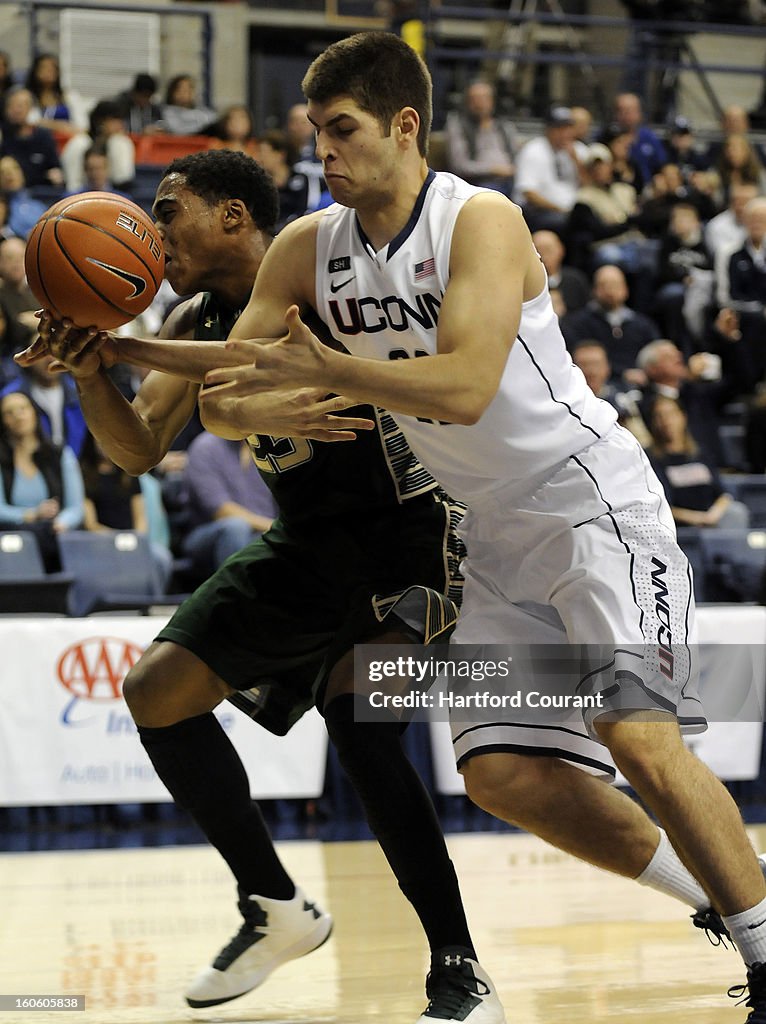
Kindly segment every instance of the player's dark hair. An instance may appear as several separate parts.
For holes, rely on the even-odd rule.
[[[419,114],[418,150],[423,157],[427,155],[432,116],[432,86],[430,74],[425,64],[413,49],[395,34],[383,32],[366,32],[353,35],[332,44],[311,64],[302,83],[303,92],[308,100],[323,104],[341,95],[349,95],[359,107],[376,118],[385,133],[389,135],[392,119],[405,106],[413,107]]]
[[[279,202],[277,190],[269,174],[253,159],[238,151],[222,150],[201,152],[175,159],[165,170],[163,178],[175,174],[184,177],[187,188],[211,205],[230,199],[240,199],[245,205],[258,229],[272,233],[278,218]]]

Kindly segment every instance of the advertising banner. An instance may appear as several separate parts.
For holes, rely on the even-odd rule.
[[[170,799],[143,749],[122,695],[123,678],[165,623],[161,617],[94,617],[86,619],[46,618],[0,620],[0,805],[86,804],[166,801]],[[321,794],[324,782],[327,738],[322,719],[315,710],[305,716],[285,737],[273,736],[225,700],[215,713],[243,759],[255,798],[313,797]]]

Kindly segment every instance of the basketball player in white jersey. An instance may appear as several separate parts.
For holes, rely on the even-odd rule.
[[[470,797],[488,810],[601,867],[628,875],[703,908],[711,900],[747,962],[749,1024],[766,1023],[766,887],[736,807],[721,784],[683,745],[678,722],[705,727],[693,683],[694,610],[690,575],[660,486],[636,441],[616,424],[613,410],[593,396],[567,354],[547,290],[546,276],[518,208],[500,196],[470,186],[452,175],[430,173],[425,159],[431,115],[430,76],[415,53],[395,36],[370,32],[331,45],[311,66],[303,84],[334,207],[290,224],[268,252],[247,308],[234,330],[230,346],[247,366],[212,371],[200,404],[210,423],[247,422],[253,389],[309,384],[392,410],[420,459],[452,494],[471,506],[465,527],[467,584],[457,643],[607,644],[609,656],[571,684],[602,695],[605,710],[585,719],[577,712],[452,725],[456,752]],[[613,772],[613,760],[664,827],[659,830],[636,804],[598,779]],[[299,318],[303,307],[316,310],[351,355],[322,346]]]

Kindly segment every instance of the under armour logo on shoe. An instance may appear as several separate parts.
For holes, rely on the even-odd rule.
[[[315,904],[305,901],[303,907],[304,912],[311,912],[314,918],[317,919],[321,917],[321,913],[317,909]]]
[[[443,962],[445,966],[453,966],[458,967],[462,965],[463,959],[459,954],[455,955],[456,956],[447,955],[443,958]]]

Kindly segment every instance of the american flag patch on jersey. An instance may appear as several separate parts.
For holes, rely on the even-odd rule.
[[[435,261],[433,257],[426,260],[415,264],[414,269],[414,280],[417,281],[422,280],[435,274]]]

